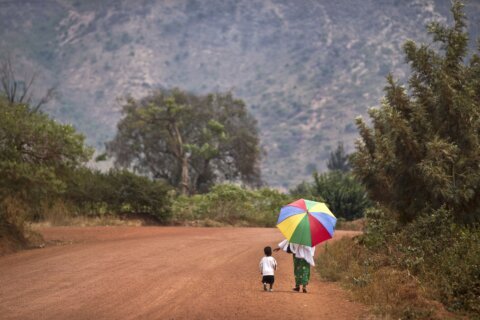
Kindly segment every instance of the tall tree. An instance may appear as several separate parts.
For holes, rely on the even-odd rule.
[[[205,192],[216,180],[233,180],[237,179],[250,184],[257,184],[260,178],[259,163],[259,152],[256,122],[248,113],[242,100],[234,99],[230,93],[201,96],[185,92],[178,89],[172,90],[158,90],[140,100],[128,98],[122,110],[124,117],[119,123],[116,137],[107,144],[107,152],[114,157],[117,165],[123,167],[130,167],[142,173],[151,175],[155,178],[165,180],[185,193]]]
[[[350,171],[349,157],[345,152],[344,148],[343,143],[338,143],[336,150],[330,153],[330,155],[329,159],[327,163],[327,168],[332,171],[339,170],[337,171],[346,172]]]
[[[404,45],[405,54],[412,71],[407,88],[395,82],[392,76],[388,76],[385,90],[386,94],[380,109],[372,109],[369,113],[372,119],[373,128],[368,127],[361,119],[356,119],[361,137],[357,144],[357,151],[353,158],[354,171],[366,185],[373,199],[397,214],[403,222],[410,221],[422,212],[444,206],[464,221],[478,220],[480,215],[480,59],[478,52],[472,55],[468,63],[468,35],[465,30],[466,22],[461,2],[454,1],[452,7],[454,26],[448,27],[435,22],[428,25],[428,31],[433,37],[436,46],[426,44],[418,45],[408,40]]]

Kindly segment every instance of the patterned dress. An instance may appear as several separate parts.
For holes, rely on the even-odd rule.
[[[310,275],[310,266],[315,266],[314,258],[315,248],[316,247],[312,247],[291,243],[287,240],[284,240],[278,244],[279,248],[288,253],[292,253],[293,257],[294,269],[295,283],[297,287],[301,285],[305,286],[309,283]]]
[[[295,279],[295,283],[297,287],[301,285],[305,286],[308,285],[310,277],[310,264],[304,259],[300,258],[296,258],[295,254],[293,254],[294,271]]]

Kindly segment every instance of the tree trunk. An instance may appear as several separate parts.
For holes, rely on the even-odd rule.
[[[188,156],[184,149],[182,136],[178,127],[174,119],[171,124],[174,132],[170,131],[171,136],[176,140],[177,145],[176,147],[177,149],[175,153],[176,157],[181,161],[181,179],[180,183],[181,187],[181,192],[184,196],[190,193],[190,182]]]
[[[182,194],[187,195],[189,192],[189,179],[190,181],[188,166],[188,156],[184,154],[182,160],[182,167],[181,178]]]

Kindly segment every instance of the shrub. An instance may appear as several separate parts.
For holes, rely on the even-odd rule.
[[[39,216],[40,216],[42,220],[47,221],[50,225],[57,226],[62,226],[69,225],[71,220],[75,214],[73,213],[75,212],[72,207],[67,205],[63,200],[56,200],[50,203],[43,202],[40,206]]]
[[[107,173],[92,170],[85,168],[81,168],[69,174],[67,181],[67,189],[63,197],[67,201],[72,204],[79,214],[95,216],[101,216],[107,213],[133,215],[147,215],[152,217],[161,223],[165,223],[170,219],[171,211],[171,197],[170,192],[171,188],[161,181],[152,180],[146,177],[140,176],[125,170],[111,170]]]
[[[453,310],[467,310],[480,316],[480,230],[471,228],[458,230],[455,234],[457,238],[453,242],[437,255],[437,259],[431,265],[431,272],[427,275],[427,279],[434,285],[435,291],[435,295],[439,297],[440,301]]]
[[[0,255],[26,247],[28,242],[24,234],[25,229],[26,207],[22,202],[17,199],[9,197],[0,202]]]
[[[366,210],[372,205],[368,197],[365,188],[357,181],[351,173],[338,171],[328,171],[330,172],[320,174],[314,173],[314,183],[303,182],[289,192],[294,196],[300,198],[306,198],[311,200],[325,202],[329,208],[337,218],[342,218],[346,220],[351,220],[363,217]]]
[[[0,95],[0,136],[2,137],[0,145],[0,225],[0,237],[6,241],[24,246],[32,235],[25,227],[25,221],[37,218],[41,201],[50,201],[64,191],[65,185],[62,179],[63,172],[69,171],[81,165],[90,158],[92,150],[84,145],[84,137],[80,134],[70,125],[61,125],[46,115],[27,105],[10,101]]]
[[[342,217],[348,220],[356,219],[363,217],[365,210],[372,205],[371,204],[364,187],[356,180],[352,174],[338,171],[333,171],[323,174],[314,174],[314,189],[316,194],[324,198],[330,209],[338,217]]]
[[[215,185],[208,194],[189,196],[180,196],[174,200],[172,207],[173,216],[172,221],[176,223],[183,223],[194,220],[200,221],[204,226],[206,221],[214,221],[228,225],[256,226],[263,227],[271,227],[275,226],[278,214],[281,207],[289,202],[292,198],[275,190],[264,188],[256,190],[250,190],[231,184]]]
[[[322,247],[321,255],[318,258],[320,266],[318,270],[322,278],[331,281],[338,281],[349,276],[348,272],[352,269],[352,265],[357,263],[359,260],[359,247],[355,245],[351,238],[343,237],[337,241],[332,245],[325,243]]]
[[[446,312],[434,300],[440,301],[451,311],[467,312],[472,315],[480,313],[480,231],[478,227],[469,227],[456,224],[451,213],[445,209],[434,210],[429,214],[424,214],[408,225],[399,225],[391,215],[377,208],[367,211],[367,225],[363,235],[353,239],[344,238],[325,248],[318,257],[318,267],[320,274],[324,279],[332,281],[341,281],[352,290],[359,301],[373,305],[376,312],[384,316],[409,319],[420,318],[439,319],[444,317]]]

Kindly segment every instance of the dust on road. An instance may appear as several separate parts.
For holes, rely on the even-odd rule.
[[[41,231],[48,241],[68,244],[21,252],[0,258],[0,319],[251,319],[357,319],[366,317],[366,307],[348,300],[348,295],[335,284],[320,281],[314,273],[307,294],[291,291],[294,283],[292,257],[284,252],[274,254],[279,266],[276,276],[274,292],[263,292],[258,264],[263,254],[263,247],[269,245],[273,247],[283,238],[277,229],[251,228],[191,228],[169,227],[102,227],[80,228],[46,228]],[[334,237],[350,236],[355,232],[337,231]]]

